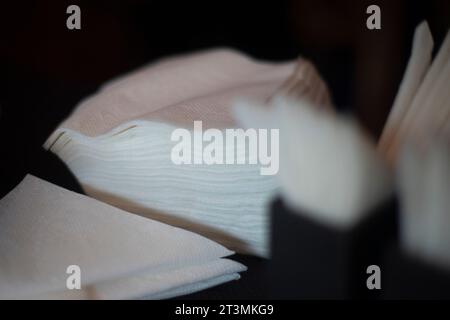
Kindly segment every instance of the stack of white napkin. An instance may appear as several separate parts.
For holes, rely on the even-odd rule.
[[[193,292],[239,278],[238,273],[247,269],[243,265],[223,258],[233,253],[220,245],[196,234],[129,213],[82,195],[74,193],[32,176],[28,175],[20,184],[0,201],[0,299],[48,299],[52,298],[71,299],[117,299],[146,297],[151,299],[168,298]],[[70,290],[67,284],[76,273],[68,274],[69,266],[79,267],[81,288]]]
[[[273,176],[261,176],[259,164],[232,165],[214,164],[177,165],[172,162],[171,150],[178,143],[171,140],[171,135],[176,128],[187,128],[193,134],[194,121],[201,120],[203,130],[214,128],[220,130],[239,128],[232,115],[231,108],[235,99],[242,97],[252,98],[264,105],[276,92],[309,97],[324,104],[330,104],[327,88],[311,64],[301,59],[297,63],[261,63],[234,51],[221,49],[168,59],[151,65],[107,84],[95,95],[82,102],[68,119],[61,124],[47,140],[45,147],[58,155],[68,166],[77,178],[88,195],[133,213],[149,217],[199,233],[239,252],[268,256],[268,217],[266,208],[277,188],[277,183]],[[233,150],[237,154],[246,154],[246,144],[237,144]],[[203,151],[194,147],[193,154]],[[224,150],[224,155],[231,150]]]

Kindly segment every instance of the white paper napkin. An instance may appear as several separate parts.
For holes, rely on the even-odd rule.
[[[126,212],[85,196],[64,189],[35,177],[28,175],[20,184],[0,201],[0,299],[31,298],[135,298],[141,296],[153,298],[165,298],[188,293],[240,277],[237,273],[245,270],[244,265],[222,258],[233,253],[222,246],[199,235]],[[81,290],[67,290],[66,281],[69,275],[66,271],[69,265],[78,265],[81,270]]]

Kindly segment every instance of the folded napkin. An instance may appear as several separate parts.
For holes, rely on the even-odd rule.
[[[60,135],[69,129],[91,137],[107,133],[120,125],[135,120],[145,120],[192,128],[192,120],[202,120],[205,128],[232,128],[236,124],[230,112],[230,106],[236,97],[247,96],[263,101],[270,97],[292,74],[296,66],[295,62],[279,63],[258,62],[238,52],[228,49],[215,49],[202,52],[164,59],[104,84],[98,93],[82,101],[71,114],[48,139],[46,146],[51,146]]]
[[[239,252],[268,256],[268,220],[266,206],[277,188],[277,183],[273,176],[262,176],[259,164],[232,165],[210,164],[175,165],[171,159],[171,151],[176,143],[171,140],[171,134],[177,128],[185,128],[193,132],[194,120],[202,121],[203,130],[214,128],[223,132],[228,128],[238,128],[230,108],[238,97],[251,98],[264,104],[278,91],[306,97],[330,104],[327,88],[311,64],[301,59],[297,63],[261,63],[232,50],[219,49],[167,59],[136,71],[106,84],[100,91],[77,106],[71,116],[62,123],[47,140],[45,147],[59,156],[76,176],[87,194],[128,211],[187,229],[201,234]],[[246,154],[246,144],[237,144],[232,151],[236,154]]]
[[[223,258],[233,253],[222,246],[199,235],[126,212],[93,199],[64,189],[35,177],[28,175],[20,184],[0,201],[0,299],[19,299],[23,298],[38,299],[56,298],[93,299],[118,299],[144,297],[153,298],[166,298],[186,294],[239,278],[238,273],[246,269],[243,265]],[[81,289],[68,290],[65,284],[69,276],[66,271],[70,265],[80,266],[81,274]]]

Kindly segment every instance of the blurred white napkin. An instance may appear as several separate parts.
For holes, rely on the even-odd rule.
[[[413,142],[409,142],[401,151],[398,163],[397,178],[401,207],[400,224],[402,246],[413,255],[450,269],[450,235],[449,231],[450,217],[450,144],[444,139],[433,139],[424,150]]]
[[[287,204],[302,212],[310,214],[312,218],[339,228],[349,228],[359,221],[375,207],[388,199],[393,191],[389,170],[378,153],[372,140],[353,119],[336,113],[324,104],[320,105],[310,99],[295,99],[283,96],[275,96],[268,108],[255,102],[241,101],[235,104],[235,115],[245,127],[251,127],[279,129],[280,149],[280,168],[278,177],[281,188],[281,194]]]
[[[35,177],[28,175],[20,184],[0,201],[0,299],[33,298],[117,299],[142,297],[153,298],[167,298],[196,291],[231,280],[240,278],[238,273],[246,269],[244,265],[222,258],[233,253],[222,246],[199,235],[132,214],[90,198],[64,189]],[[70,290],[66,288],[66,281],[69,276],[66,272],[68,265],[78,265],[81,270],[81,290]]]

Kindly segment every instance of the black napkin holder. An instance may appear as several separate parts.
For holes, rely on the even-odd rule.
[[[397,244],[391,246],[387,251],[385,257],[384,269],[382,271],[385,285],[382,289],[382,299],[421,300],[446,300],[450,299],[450,271],[407,253]]]
[[[311,215],[303,212],[295,212],[286,206],[282,199],[278,198],[271,205],[271,233],[270,290],[273,299],[378,299],[381,291],[376,289],[369,290],[366,284],[367,278],[371,275],[366,272],[369,265],[379,265],[382,271],[383,249],[396,237],[397,225],[396,219],[397,203],[394,199],[376,208],[352,228],[345,231],[322,224],[311,219]]]

